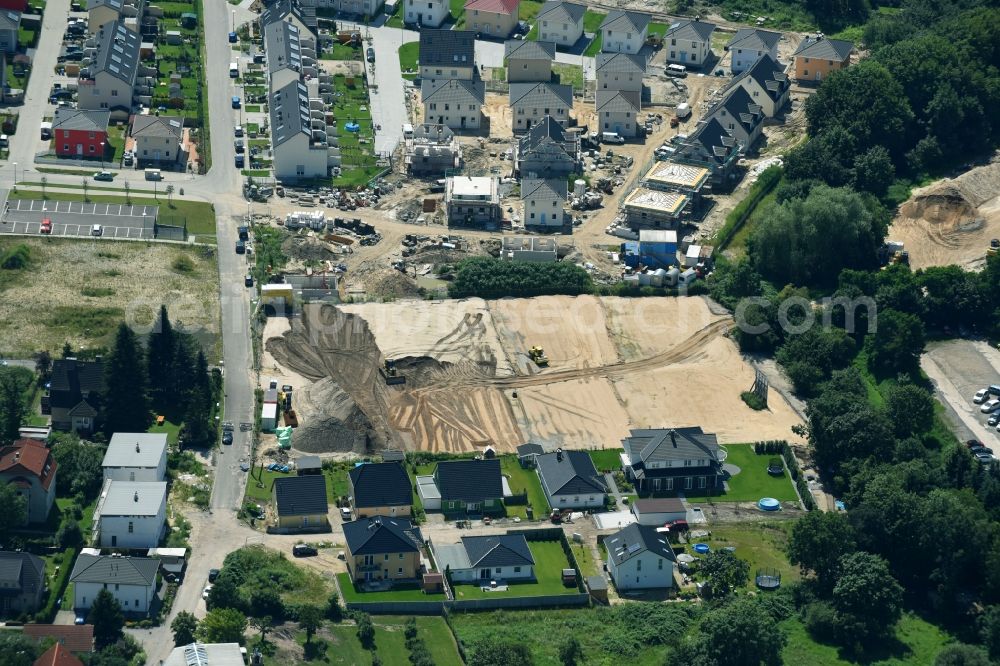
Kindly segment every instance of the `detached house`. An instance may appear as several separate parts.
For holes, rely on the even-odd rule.
[[[69,650],[60,643],[55,643],[47,650],[34,662],[33,666],[83,666],[83,663]]]
[[[354,467],[349,474],[349,488],[354,518],[359,519],[375,516],[400,517],[410,517],[413,491],[409,478],[402,464],[398,462],[385,462],[381,463],[367,463]]]
[[[422,569],[421,560],[422,537],[419,530],[408,520],[377,516],[344,523],[343,527],[346,544],[346,564],[352,579],[357,582],[383,580],[411,580],[419,577]]]
[[[673,586],[673,575],[676,558],[664,534],[658,533],[655,528],[633,523],[605,539],[604,543],[607,551],[607,569],[618,590],[622,591],[640,589],[665,589]]]
[[[794,69],[793,77],[799,81],[820,81],[831,73],[848,67],[850,63],[850,57],[853,50],[853,44],[847,41],[830,39],[822,35],[805,37],[793,53]]]
[[[307,476],[279,477],[274,480],[272,490],[272,507],[276,517],[274,526],[284,531],[303,531],[305,532],[329,531],[327,489],[324,475],[305,475]]]
[[[701,67],[709,57],[711,53],[711,36],[715,29],[714,24],[695,20],[683,20],[671,25],[664,35],[664,48],[667,62],[676,63]]]
[[[42,398],[42,413],[50,413],[53,429],[88,434],[94,430],[101,405],[105,385],[103,364],[100,360],[92,361],[83,361],[72,358],[53,360],[48,396]]]
[[[103,26],[110,22],[121,20],[123,25],[136,33],[140,32],[140,21],[145,8],[145,0],[88,0],[86,7],[88,14],[88,28],[91,33],[96,33]]]
[[[630,431],[630,436],[622,440],[624,449],[622,456],[624,474],[640,494],[655,493],[711,492],[722,488],[722,462],[725,458],[725,451],[719,447],[716,435],[703,432],[700,427],[665,429],[634,429]]]
[[[510,35],[518,24],[519,0],[466,0],[464,7],[466,26],[483,35],[504,38]]]
[[[166,506],[167,486],[166,482],[131,482],[107,480],[104,484],[94,514],[94,529],[101,548],[146,549],[157,547],[164,534],[166,523]]]
[[[462,537],[460,543],[439,545],[434,547],[435,558],[440,569],[449,571],[452,581],[459,582],[478,582],[487,585],[492,581],[526,581],[535,579],[533,568],[535,563],[529,546],[523,534],[509,534],[505,535],[477,536]]]
[[[552,42],[559,46],[570,47],[576,44],[583,35],[584,25],[583,21],[587,6],[578,3],[553,0],[548,0],[541,8],[535,18],[539,40]]]
[[[549,117],[536,124],[528,130],[527,134],[517,140],[514,157],[516,173],[521,177],[548,178],[561,178],[581,170],[580,142],[577,133],[569,133],[555,120]]]
[[[444,125],[453,130],[477,129],[481,126],[482,110],[485,99],[485,84],[476,74],[475,80],[455,79],[421,80],[421,97],[423,105],[425,122]]]
[[[427,27],[438,28],[450,13],[450,4],[445,0],[404,0],[404,23],[411,25],[415,25],[419,27]]]
[[[740,86],[747,91],[754,102],[760,105],[765,117],[774,118],[785,106],[788,102],[791,86],[791,79],[785,72],[785,67],[768,55],[763,55],[752,65],[731,82],[729,88]]]
[[[98,46],[89,66],[81,72],[78,83],[78,108],[89,110],[110,110],[113,117],[125,118],[130,114],[134,96],[139,92],[146,92],[148,87],[145,83],[137,87],[140,67],[139,59],[141,36],[127,28],[120,21],[103,24],[96,36]]]
[[[86,554],[79,554],[70,575],[70,580],[74,585],[74,610],[85,611],[90,609],[98,593],[103,590],[110,592],[126,613],[144,614],[149,612],[156,595],[157,577],[160,561],[153,558],[110,556],[98,556]]]
[[[641,101],[640,93],[634,91],[597,89],[596,94],[596,112],[599,131],[604,132],[613,132],[625,138],[634,138],[638,130],[638,115],[640,111]]]
[[[565,127],[569,124],[573,101],[573,92],[571,85],[547,83],[510,83],[509,98],[512,111],[512,128],[515,133],[524,132],[548,117]]]
[[[20,439],[10,445],[0,448],[0,484],[13,484],[17,494],[25,498],[27,511],[26,523],[42,523],[46,521],[55,499],[58,464],[45,444],[31,439]]]
[[[589,454],[584,451],[564,451],[560,450],[554,453],[540,455],[535,458],[542,487],[550,506],[554,509],[579,509],[603,507],[607,490],[606,482],[598,473]]]
[[[512,83],[519,82],[549,82],[552,77],[552,62],[555,58],[556,48],[553,42],[522,40],[509,40],[504,43],[505,51],[505,60],[507,67],[507,80]]]
[[[646,43],[648,35],[648,28],[651,21],[650,15],[638,12],[617,10],[612,10],[606,16],[599,28],[602,40],[601,47],[602,52],[609,53],[624,53],[637,54],[641,52]]]
[[[447,177],[445,189],[445,206],[449,225],[472,226],[490,229],[498,228],[502,219],[498,178],[491,176],[481,177],[463,176]]]
[[[475,61],[475,32],[467,30],[420,30],[419,56],[420,76],[421,80],[441,80],[456,79],[471,81],[477,76]]]
[[[499,459],[495,459],[445,461],[438,463],[432,476],[417,477],[418,489],[424,508],[431,510],[440,510],[447,514],[497,514],[503,511],[504,490]]]
[[[561,229],[565,224],[565,215],[564,206],[566,201],[568,187],[566,179],[540,179],[527,177],[522,179],[521,188],[521,197],[524,207],[524,224],[526,228],[543,229]]]
[[[743,87],[738,86],[731,89],[724,98],[708,111],[707,118],[715,118],[738,142],[745,154],[754,145],[761,135],[763,127],[764,114],[760,105],[754,102],[750,95]]]
[[[711,169],[713,183],[722,184],[731,177],[741,152],[741,145],[731,133],[715,118],[710,118],[707,122],[701,121],[694,133],[679,145],[670,161],[704,167]]]
[[[645,58],[639,55],[624,53],[598,53],[595,59],[598,90],[621,90],[641,93],[643,86],[643,80],[645,73]]]
[[[102,463],[104,479],[109,480],[135,482],[148,482],[165,481],[167,452],[167,435],[151,433],[114,433],[107,449]]]
[[[133,117],[130,133],[136,143],[135,152],[139,165],[153,165],[168,168],[178,165],[186,165],[187,155],[183,145],[183,118],[176,116],[163,116],[137,115]]]
[[[0,603],[0,617],[18,616],[22,613],[34,613],[39,609],[46,586],[45,563],[39,556],[24,552],[0,551]]]
[[[462,161],[461,145],[450,128],[440,124],[422,123],[415,127],[412,136],[404,137],[405,147],[404,159],[410,174],[439,177],[446,175],[448,170],[460,168]]]
[[[110,119],[110,111],[73,109],[66,107],[57,107],[53,116],[52,131],[57,155],[61,157],[86,158],[102,158],[108,139],[107,129]]]
[[[778,44],[781,38],[780,33],[758,29],[748,28],[742,28],[731,38],[725,48],[731,55],[730,69],[733,74],[739,74],[753,65],[761,57],[766,55],[776,61],[778,57]]]

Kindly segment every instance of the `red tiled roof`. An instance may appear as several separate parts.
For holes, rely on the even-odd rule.
[[[84,653],[93,653],[94,645],[93,624],[77,625],[26,624],[23,629],[25,635],[37,640],[50,637],[55,639],[69,650],[73,652]]]
[[[83,666],[82,662],[60,643],[56,643],[40,657],[34,662],[34,666]]]
[[[11,472],[11,473],[24,472],[30,473],[39,478],[43,487],[47,490],[49,486],[57,468],[57,463],[51,457],[49,449],[43,444],[35,440],[27,439],[16,440],[12,445],[0,448],[0,473]]]
[[[476,10],[502,14],[512,14],[516,15],[518,11],[519,0],[466,0],[465,7],[466,10]]]

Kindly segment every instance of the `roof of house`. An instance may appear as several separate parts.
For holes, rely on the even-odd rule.
[[[519,149],[522,153],[527,150],[531,150],[540,146],[541,144],[551,142],[562,146],[567,142],[565,129],[555,120],[547,114],[543,119],[530,128],[526,134],[519,139]]]
[[[630,436],[622,440],[625,451],[633,464],[642,463],[705,458],[712,460],[717,459],[720,448],[715,434],[704,433],[700,427],[684,427],[686,428],[630,429]]]
[[[608,28],[619,30],[626,30],[630,29],[640,33],[646,29],[651,21],[651,15],[639,12],[618,10],[612,10],[606,16],[598,28],[604,30]]]
[[[143,586],[155,586],[157,572],[161,561],[153,558],[109,556],[98,556],[86,554],[79,554],[70,575],[70,580],[75,583],[112,583]]]
[[[525,177],[521,183],[521,199],[523,200],[531,197],[540,198],[556,198],[565,200],[567,196],[568,186],[567,182],[565,178],[548,178],[548,179]],[[537,446],[540,454],[542,452],[541,447],[537,445],[523,445],[526,446]],[[521,447],[518,447],[518,452],[520,456]]]
[[[72,358],[54,360],[52,367],[50,379],[50,405],[55,408],[70,409],[92,394],[100,394],[104,389],[105,384],[103,363],[99,361],[83,361]]]
[[[597,471],[589,454],[584,451],[559,451],[537,456],[536,461],[538,472],[548,490],[552,495],[563,494],[602,493],[607,492],[607,487],[604,481]]]
[[[82,662],[65,647],[61,643],[56,643],[50,647],[47,651],[34,661],[34,666],[83,666]]]
[[[120,13],[123,5],[122,0],[88,0],[87,7],[88,12],[96,8],[104,6],[108,7]]]
[[[303,456],[295,460],[295,465],[297,470],[307,470],[322,469],[322,462],[319,456],[313,455],[308,456]]]
[[[30,474],[38,478],[41,485],[44,489],[48,490],[58,468],[58,464],[51,455],[50,450],[41,442],[31,439],[21,439],[8,446],[0,448],[0,473],[8,475]]]
[[[683,500],[676,497],[664,497],[662,498],[654,498],[636,499],[632,504],[635,513],[680,513],[687,512]]]
[[[723,110],[740,124],[747,133],[751,133],[760,123],[764,117],[761,106],[755,102],[743,86],[737,86],[730,89],[724,98],[709,112],[709,116],[715,116]]]
[[[472,568],[490,568],[508,566],[531,565],[535,564],[531,551],[523,534],[507,534],[505,535],[471,536],[464,536],[461,540],[469,559]]]
[[[196,642],[187,645],[175,647],[166,660],[162,662],[162,666],[244,666],[245,660],[241,647],[238,643],[214,643],[208,644]]]
[[[740,148],[737,141],[727,129],[715,118],[710,118],[693,133],[685,144],[681,146],[679,153],[684,154],[691,150],[696,150],[711,159],[720,162],[724,161]]]
[[[443,501],[456,500],[479,502],[489,499],[499,499],[503,497],[503,491],[501,477],[501,468],[499,459],[476,460],[470,459],[438,462],[434,475]]]
[[[702,21],[686,19],[671,24],[664,35],[664,39],[668,38],[694,41],[709,42],[712,34],[716,27],[714,24]]]
[[[738,86],[744,79],[750,79],[756,82],[774,100],[778,100],[791,86],[791,79],[785,72],[785,67],[775,60],[768,54],[763,54],[752,65],[733,79],[729,86],[731,88]]]
[[[541,8],[535,18],[539,19],[553,11],[553,16],[547,18],[554,20],[559,20],[555,17],[562,13],[571,21],[575,23],[581,21],[587,9],[585,5],[572,2],[567,2],[556,0],[548,0]]]
[[[167,482],[138,482],[109,480],[105,482],[94,516],[157,516],[165,504],[167,491]]]
[[[507,40],[504,44],[505,53],[504,56],[506,60],[512,58],[526,60],[554,60],[556,53],[556,47],[554,42],[546,41],[520,40]]]
[[[641,56],[637,54],[619,53],[606,53],[600,52],[595,57],[595,71],[602,73],[633,73],[644,74],[646,69],[645,64],[645,59]]]
[[[665,534],[658,533],[654,527],[633,523],[606,538],[604,543],[607,549],[609,559],[613,560],[615,564],[621,564],[644,553],[649,552],[669,560],[676,561],[673,551],[669,545]]]
[[[141,41],[141,37],[135,32],[126,27],[120,19],[116,21],[111,21],[101,26],[98,33],[98,48],[90,67],[94,76],[103,71],[131,86],[135,83],[138,66]],[[131,106],[131,100],[123,100],[123,106]]]
[[[367,463],[354,467],[349,473],[354,495],[352,502],[354,507],[409,506],[412,502],[412,485],[402,464],[395,462],[385,462],[381,463]]]
[[[275,0],[266,6],[260,14],[261,24],[266,26],[267,24],[285,20],[292,16],[296,18],[303,24],[315,32],[317,25],[317,21],[314,7],[304,7],[296,0]]]
[[[309,475],[305,476],[279,477],[274,480],[273,490],[278,516],[290,516],[326,514],[328,510],[328,506],[325,475]]]
[[[598,89],[596,92],[596,112],[603,112],[618,113],[625,112],[638,113],[640,106],[640,93],[636,91],[610,90]]]
[[[7,30],[17,30],[20,25],[22,15],[21,12],[12,10],[0,10],[0,29]]]
[[[739,49],[744,49],[752,51],[757,51],[768,52],[776,47],[781,37],[780,33],[753,28],[740,28],[733,36],[726,45],[726,50]]]
[[[464,7],[466,11],[471,10],[475,10],[501,14],[516,15],[519,7],[519,0],[466,0]]]
[[[516,105],[531,108],[550,108],[562,106],[566,108],[571,108],[573,104],[573,90],[571,85],[555,84],[548,82],[530,82],[526,83],[510,83],[509,88],[509,102],[512,107]]]
[[[313,40],[310,33],[303,35],[297,26],[289,21],[281,21],[264,25],[264,44],[269,75],[285,69],[290,69],[296,73],[301,72],[302,66],[301,39]]]
[[[376,516],[369,518],[352,521],[343,524],[343,529],[348,549],[353,556],[369,554],[398,553],[403,552],[417,552],[421,549],[422,539],[419,529],[408,520]]]
[[[820,59],[843,61],[848,59],[854,47],[852,42],[841,40],[830,39],[825,36],[806,36],[799,44],[793,53],[793,57],[799,56]]]
[[[439,66],[450,65],[475,66],[475,32],[464,30],[441,30],[421,29],[420,33],[419,54],[419,65],[424,66]]]
[[[276,148],[300,134],[304,134],[311,142],[312,136],[310,125],[310,113],[307,88],[300,80],[294,80],[271,93],[269,107],[269,112],[272,131],[272,143]]]
[[[158,466],[167,449],[167,435],[163,433],[119,433],[113,433],[102,463],[102,467],[121,467],[154,468]]]
[[[32,593],[45,587],[45,564],[43,560],[34,554],[22,552],[0,551],[0,582],[6,588],[14,588],[19,590],[23,593],[28,592]]]
[[[544,453],[544,449],[541,445],[533,443],[527,443],[516,447],[517,455],[521,457],[532,455],[539,455]],[[524,186],[522,183],[522,191],[524,190]]]
[[[421,83],[421,98],[423,103],[431,102],[443,104],[457,103],[462,104],[483,104],[485,99],[485,83],[477,77],[473,81],[454,79],[433,80],[423,79]]]
[[[85,110],[66,107],[57,107],[54,114],[52,124],[53,130],[80,130],[94,132],[106,132],[110,118],[111,112],[106,110]]]
[[[168,138],[180,141],[183,135],[183,119],[177,116],[134,115],[132,121],[131,136],[136,137]]]
[[[27,624],[22,628],[25,635],[35,639],[53,638],[72,652],[80,652],[89,653],[94,651],[94,628],[93,624],[75,625]]]

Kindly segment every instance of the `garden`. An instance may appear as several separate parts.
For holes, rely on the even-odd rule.
[[[481,599],[491,599],[513,597],[561,595],[578,594],[577,586],[565,586],[562,580],[562,570],[571,567],[560,541],[534,541],[528,540],[528,544],[535,562],[534,567],[535,581],[519,583],[512,581],[505,581],[509,588],[506,592],[484,591],[479,584],[454,584],[453,589],[456,600]]]

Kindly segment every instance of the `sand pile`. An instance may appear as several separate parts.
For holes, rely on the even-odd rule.
[[[388,268],[377,271],[366,278],[367,287],[366,292],[369,297],[381,300],[389,300],[419,296],[419,289],[414,281],[409,277],[394,269]]]
[[[342,389],[328,376],[298,392],[297,404],[303,415],[303,425],[294,432],[293,445],[295,449],[310,453],[347,452],[366,453],[369,440],[374,434],[370,421],[347,392]]]
[[[288,237],[282,244],[282,249],[285,254],[293,259],[301,261],[321,261],[335,258],[335,254],[327,244],[315,237],[309,236],[299,236],[297,235]]]

